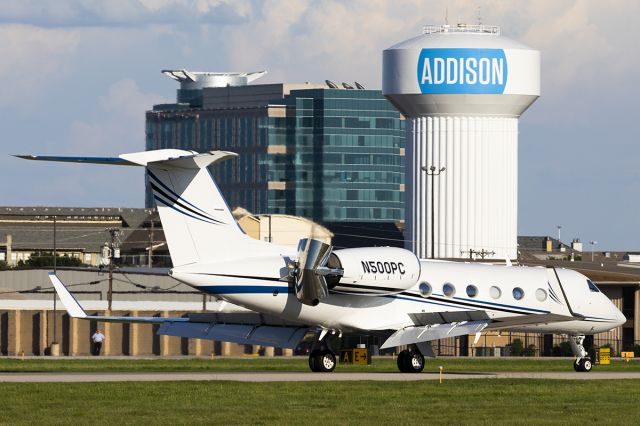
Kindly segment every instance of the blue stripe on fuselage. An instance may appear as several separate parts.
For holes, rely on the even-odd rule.
[[[210,294],[246,294],[250,293],[259,294],[270,294],[277,290],[277,291],[286,293],[290,290],[288,286],[276,286],[270,285],[266,286],[244,285],[215,285],[211,286],[205,286],[197,287],[197,289]]]

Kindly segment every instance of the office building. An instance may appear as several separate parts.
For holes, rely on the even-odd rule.
[[[404,119],[379,90],[368,90],[358,83],[338,85],[329,81],[324,84],[247,84],[264,73],[196,73],[183,70],[172,70],[163,72],[181,84],[175,104],[156,105],[146,114],[146,149],[176,148],[204,152],[218,149],[239,153],[238,158],[223,162],[212,168],[212,172],[231,207],[242,207],[255,214],[286,214],[305,217],[319,223],[342,222],[398,222],[404,219],[404,177],[403,160]],[[154,205],[147,190],[146,206]]]

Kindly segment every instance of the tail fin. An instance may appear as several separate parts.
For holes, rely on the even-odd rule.
[[[155,198],[174,267],[200,262],[213,262],[241,258],[249,252],[255,255],[266,254],[279,249],[270,244],[250,238],[238,226],[227,204],[207,168],[208,166],[233,157],[238,154],[222,151],[214,151],[202,154],[191,151],[168,149],[119,155],[119,158],[55,157],[20,156],[25,159],[137,166],[146,166],[147,176]]]

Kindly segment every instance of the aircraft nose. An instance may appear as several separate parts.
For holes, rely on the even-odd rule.
[[[616,324],[619,326],[623,325],[627,320],[623,313],[614,305],[615,315],[616,320]]]

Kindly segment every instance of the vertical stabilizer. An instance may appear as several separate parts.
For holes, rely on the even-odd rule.
[[[147,163],[147,175],[158,209],[174,266],[179,266],[198,262],[208,263],[239,258],[249,253],[256,254],[273,251],[274,247],[266,243],[252,239],[243,232],[236,222],[230,209],[206,166],[233,157],[237,154],[220,151],[215,151],[204,154],[191,154],[174,159],[155,161]]]

